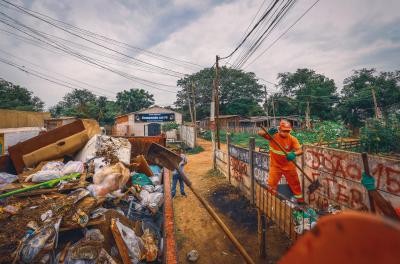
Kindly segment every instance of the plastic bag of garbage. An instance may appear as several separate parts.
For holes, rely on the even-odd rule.
[[[153,185],[153,183],[149,177],[146,174],[142,173],[133,173],[131,177],[132,177],[132,184],[136,184],[140,186],[151,185]]]
[[[156,192],[152,193],[147,192],[149,191],[143,190],[140,193],[141,203],[143,206],[147,206],[153,213],[156,213],[157,212],[159,207],[162,205],[163,201],[163,193]]]
[[[51,251],[56,247],[58,238],[58,233],[61,220],[60,218],[56,223],[52,223],[44,226],[29,236],[27,236],[23,239],[21,248],[17,255],[22,263],[31,263],[35,262],[35,258],[41,253],[45,253]]]
[[[88,190],[95,196],[104,196],[114,191],[122,188],[126,183],[129,179],[129,170],[123,164],[119,162],[117,164],[105,167],[96,173],[93,177],[93,185],[88,186]]]
[[[144,245],[142,240],[140,237],[136,236],[135,232],[121,223],[117,217],[116,222],[116,224],[119,231],[128,249],[128,252],[132,263],[137,264],[142,258],[143,252],[144,254]]]
[[[73,173],[83,173],[84,171],[84,166],[83,162],[79,161],[70,161],[63,167],[62,171],[62,175],[67,175]]]
[[[10,183],[14,182],[18,179],[16,175],[11,174],[3,172],[0,172],[0,188],[1,188],[6,185]]]
[[[155,191],[155,187],[152,185],[146,185],[142,187],[144,191],[145,190],[149,192],[149,193],[153,193]]]
[[[156,187],[155,185],[154,192],[158,192],[163,193],[163,185],[157,185]]]
[[[41,169],[42,171],[46,171],[48,170],[50,171],[59,170],[59,171],[63,169],[64,167],[64,163],[59,161],[49,161],[51,162],[47,162]]]
[[[161,180],[159,176],[151,176],[153,177],[149,177],[149,178],[154,185],[159,185],[161,184]]]
[[[42,170],[30,175],[29,179],[30,177],[33,183],[34,181],[35,183],[39,182],[43,182],[59,178],[63,176],[62,172],[59,170]],[[27,179],[28,181],[28,178]]]
[[[117,177],[111,181],[114,182],[114,180],[118,180],[117,182],[118,188],[113,189],[115,190],[121,188],[125,185],[128,180],[130,175],[129,170],[129,169],[125,167],[123,163],[119,162],[115,164],[110,166],[105,167],[98,171],[93,177],[93,183],[96,184],[100,184],[108,180],[107,178],[110,178],[111,175],[118,175],[118,177],[115,176],[113,177]]]

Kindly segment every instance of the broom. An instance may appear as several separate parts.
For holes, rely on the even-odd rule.
[[[400,221],[400,219],[390,202],[383,198],[382,196],[376,189],[374,181],[370,173],[368,161],[368,157],[367,153],[363,152],[362,157],[365,175],[363,175],[362,179],[362,183],[366,189],[367,189],[371,212],[375,213],[376,211],[375,205],[385,216],[395,220]],[[371,185],[368,188],[367,185]],[[371,177],[372,179],[368,178]]]

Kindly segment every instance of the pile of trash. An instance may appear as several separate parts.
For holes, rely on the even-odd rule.
[[[87,263],[161,263],[162,258],[163,232],[162,226],[163,220],[164,189],[162,183],[163,168],[156,165],[149,165],[143,155],[131,157],[131,145],[127,139],[100,135],[100,129],[89,128],[79,120],[71,124],[58,128],[9,148],[9,162],[13,163],[16,173],[0,172],[0,263],[65,263],[70,264]]]

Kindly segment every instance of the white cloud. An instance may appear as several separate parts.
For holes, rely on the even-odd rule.
[[[223,56],[231,52],[242,38],[244,32],[261,4],[261,0],[239,0],[222,2],[178,0],[168,1],[109,1],[105,0],[91,1],[56,1],[52,0],[40,1],[30,1],[27,7],[64,21],[118,40],[175,58],[188,60],[208,67],[214,63],[216,54]],[[371,0],[335,1],[321,0],[302,20],[267,52],[248,68],[264,79],[274,81],[279,72],[293,71],[301,67],[309,67],[334,79],[340,88],[344,78],[350,75],[352,70],[364,67],[377,67],[379,71],[400,69],[397,54],[399,55],[400,32],[389,28],[400,21],[399,9],[400,3],[394,0],[386,1]],[[30,61],[34,61],[43,67],[108,90],[110,95],[122,90],[132,88],[145,88],[154,93],[157,104],[173,104],[175,95],[136,84],[115,74],[86,65],[66,55],[53,54],[21,42],[1,32],[0,48]],[[0,63],[1,77],[12,82],[28,87],[44,100],[48,106],[55,104],[69,89],[55,85],[28,75]],[[260,49],[260,52],[277,37],[315,1],[312,0],[299,0],[293,10]],[[175,85],[177,78],[137,71],[133,68],[122,66],[118,69],[152,81]],[[30,18],[13,13],[18,19],[41,30],[76,41],[76,38]],[[141,54],[137,58],[168,68],[189,74],[192,70],[175,66]],[[132,50],[120,49],[123,53],[135,54]],[[10,58],[20,64],[30,66],[24,62]],[[178,88],[162,87],[176,91]],[[1,11],[10,11],[0,6]],[[0,57],[8,57],[1,53]]]

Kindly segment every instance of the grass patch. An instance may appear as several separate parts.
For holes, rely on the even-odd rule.
[[[204,151],[204,148],[200,146],[196,146],[195,148],[190,148],[186,150],[186,154],[191,155],[200,153]]]
[[[223,173],[222,173],[217,169],[210,169],[208,172],[207,170],[206,177],[225,177]]]

